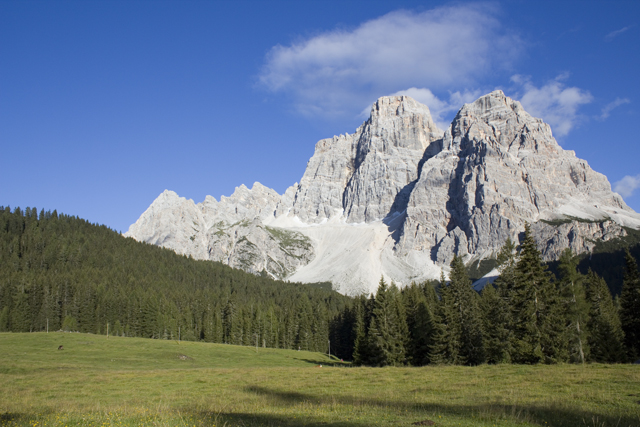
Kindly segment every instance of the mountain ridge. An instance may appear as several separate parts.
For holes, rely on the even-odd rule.
[[[572,151],[562,149],[553,138],[549,125],[527,113],[518,102],[506,97],[502,91],[494,91],[461,108],[447,130],[441,131],[432,120],[428,107],[406,96],[382,97],[372,105],[370,117],[353,133],[319,140],[302,178],[281,195],[257,182],[249,189],[241,184],[229,198],[222,196],[219,202],[210,196],[198,205],[165,190],[125,235],[202,259],[216,260],[257,274],[265,273],[278,278],[306,282],[330,281],[344,294],[371,293],[381,275],[404,286],[411,281],[439,277],[455,253],[469,261],[493,256],[508,237],[516,241],[526,222],[531,223],[545,260],[554,259],[566,246],[577,252],[591,251],[596,241],[626,236],[624,227],[640,228],[640,217],[614,192],[605,176],[594,171]]]

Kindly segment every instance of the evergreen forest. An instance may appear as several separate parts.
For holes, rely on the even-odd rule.
[[[167,249],[126,238],[105,226],[98,226],[76,217],[32,208],[20,209],[1,208],[0,213],[0,331],[28,332],[60,330],[172,340],[200,340],[210,342],[328,352],[329,321],[347,307],[352,300],[333,291],[308,285],[282,282],[236,270],[220,263],[194,260]]]
[[[462,258],[454,257],[448,281],[443,277],[438,281],[413,284],[400,290],[394,283],[387,284],[382,277],[375,296],[359,297],[334,320],[331,332],[337,354],[359,365],[368,366],[446,364],[470,365],[510,363],[523,364],[584,363],[588,362],[621,363],[636,361],[640,355],[640,275],[636,260],[627,249],[625,256],[625,270],[620,296],[614,299],[604,279],[594,272],[581,273],[578,267],[581,259],[566,249],[557,263],[557,278],[547,269],[527,224],[522,243],[517,247],[511,240],[507,241],[498,255],[500,275],[493,284],[487,284],[480,293],[474,291]]]
[[[58,330],[175,340],[196,340],[219,343],[317,351],[368,366],[447,364],[471,365],[508,363],[527,364],[571,362],[626,363],[640,358],[640,274],[635,257],[627,249],[621,291],[614,299],[606,281],[594,271],[580,272],[580,258],[566,250],[550,272],[543,260],[527,225],[520,246],[508,240],[496,258],[501,275],[479,293],[473,289],[462,258],[453,258],[449,277],[400,288],[381,279],[375,295],[350,298],[320,286],[284,282],[236,270],[217,262],[193,260],[167,249],[126,238],[105,226],[95,225],[76,217],[43,210],[1,207],[0,212],[0,331],[27,332]]]

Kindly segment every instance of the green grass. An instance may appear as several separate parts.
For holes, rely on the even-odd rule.
[[[0,426],[115,426],[138,425],[163,426],[409,426],[417,422],[431,420],[441,426],[640,426],[640,365],[482,366],[478,367],[354,368],[317,353],[209,344],[124,338],[72,333],[50,333],[18,334],[2,333],[0,339]]]

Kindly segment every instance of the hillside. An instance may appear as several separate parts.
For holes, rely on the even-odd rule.
[[[251,274],[217,263],[199,261],[176,254],[172,251],[126,238],[104,226],[98,226],[76,217],[31,208],[11,210],[7,207],[0,209],[0,330],[17,332],[66,330],[104,334],[109,324],[109,334],[164,339],[199,340],[222,343],[253,345],[258,341],[260,347],[291,348],[327,352],[329,321],[351,302],[348,298],[319,286],[311,286],[277,281],[267,277]]]
[[[64,332],[32,333],[0,333],[0,339],[3,344],[3,350],[0,359],[3,374],[14,374],[23,373],[36,366],[43,371],[59,369],[89,369],[97,371],[164,370],[180,369],[245,368],[271,367],[276,368],[312,367],[321,364],[327,365],[342,364],[334,358],[330,358],[325,354],[314,352],[254,347],[183,341],[173,341]]]

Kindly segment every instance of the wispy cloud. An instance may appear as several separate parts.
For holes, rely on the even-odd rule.
[[[612,110],[620,106],[625,104],[630,103],[630,100],[626,98],[616,98],[614,101],[608,104],[604,107],[603,107],[601,111],[601,115],[599,117],[600,120],[604,120],[608,118],[609,117]]]
[[[634,26],[627,26],[615,31],[614,31],[610,33],[605,36],[605,41],[609,42],[613,40],[616,37],[632,28]]]
[[[579,118],[578,109],[581,105],[590,103],[593,98],[590,92],[576,87],[565,87],[563,81],[567,79],[568,75],[564,74],[540,87],[536,87],[527,76],[515,75],[510,79],[523,91],[519,97],[523,106],[531,115],[541,118],[551,126],[555,136],[566,136],[577,123]]]
[[[508,67],[524,46],[518,37],[507,32],[495,17],[495,9],[485,5],[465,5],[439,8],[419,13],[400,10],[363,23],[354,29],[329,31],[287,46],[278,45],[271,49],[259,77],[260,83],[268,90],[290,96],[298,111],[304,114],[319,114],[327,117],[348,114],[355,117],[363,106],[379,97],[407,88],[427,88],[438,93],[461,90],[475,85],[479,79],[498,68]]]
[[[615,192],[619,193],[622,197],[628,197],[632,196],[634,191],[640,187],[640,175],[635,176],[631,176],[627,175],[620,180],[614,183],[613,187]]]

